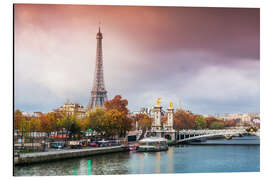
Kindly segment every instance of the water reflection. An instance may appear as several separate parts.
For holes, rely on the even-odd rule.
[[[161,173],[171,173],[218,172],[256,172],[260,170],[260,145],[194,145],[196,146],[184,145],[186,146],[173,147],[169,147],[169,150],[164,152],[130,153],[116,153],[104,155],[92,156],[46,163],[35,164],[26,166],[16,166],[14,169],[14,176],[31,176],[36,175],[40,176],[61,175],[73,175],[75,168],[77,175],[88,175],[88,163],[91,159],[91,174],[95,175],[112,174],[138,174]],[[247,141],[246,139],[242,141]]]
[[[156,171],[154,172],[159,173],[160,173],[160,165],[161,167],[160,160],[160,152],[157,152],[156,155]]]
[[[139,172],[141,174],[145,173],[144,172],[144,155],[145,154],[141,153],[140,153],[139,157],[140,155],[139,169],[140,169]]]
[[[168,163],[167,161],[168,169],[168,173],[173,173],[174,171],[174,167],[173,169],[174,165],[174,148],[169,148],[168,153]]]

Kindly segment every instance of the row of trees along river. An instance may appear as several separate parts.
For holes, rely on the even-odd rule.
[[[37,117],[26,118],[18,108],[14,113],[14,130],[23,137],[32,138],[28,136],[33,132],[45,132],[49,138],[52,132],[69,132],[69,138],[80,138],[83,132],[87,131],[89,129],[103,137],[125,137],[128,131],[135,130],[135,125],[137,120],[138,128],[144,132],[152,126],[153,119],[146,114],[136,114],[135,116],[131,116],[130,112],[127,107],[129,100],[123,99],[120,95],[116,95],[113,99],[105,102],[105,108],[87,112],[85,118],[77,118],[76,112],[72,115],[65,112],[53,111],[55,112],[44,113]],[[219,120],[214,117],[209,117],[205,118],[201,115],[193,114],[192,112],[179,109],[174,114],[174,129],[178,131],[182,129],[221,129],[225,127],[232,127],[236,125],[236,121],[232,120],[225,121]],[[167,121],[166,115],[162,120],[162,124]]]

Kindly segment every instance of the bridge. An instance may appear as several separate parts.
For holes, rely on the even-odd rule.
[[[179,131],[179,140],[177,140],[179,144],[180,143],[187,142],[193,140],[199,140],[216,137],[220,137],[224,136],[225,137],[240,136],[249,133],[244,129],[223,129],[221,130],[183,130]]]
[[[259,130],[255,132],[249,132],[249,134],[257,136],[261,137],[260,136],[260,131]]]

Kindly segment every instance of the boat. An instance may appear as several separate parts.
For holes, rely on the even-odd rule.
[[[138,149],[138,145],[136,144],[134,145],[130,145],[128,146],[130,151],[133,152],[134,152]]]
[[[162,138],[158,137],[148,137],[150,138],[145,138],[139,141],[138,152],[151,152],[164,151],[168,150],[168,146],[167,139]]]

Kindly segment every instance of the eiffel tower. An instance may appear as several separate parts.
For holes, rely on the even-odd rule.
[[[105,89],[104,79],[103,72],[103,66],[102,47],[102,41],[103,37],[101,31],[100,33],[100,28],[99,26],[99,30],[96,36],[97,42],[96,57],[96,61],[95,70],[93,87],[91,93],[91,98],[88,105],[88,108],[93,109],[94,109],[97,107],[104,107],[104,101],[108,100],[107,99],[107,92]]]

